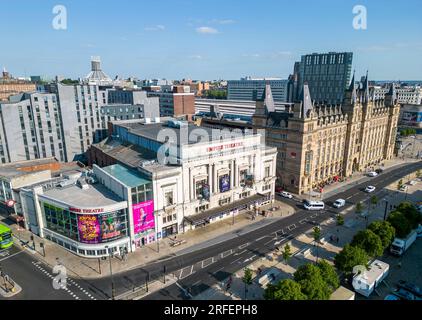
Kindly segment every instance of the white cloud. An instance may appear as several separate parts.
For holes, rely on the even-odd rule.
[[[161,31],[165,30],[165,26],[163,25],[155,25],[157,26],[153,26],[145,27],[144,30],[147,31]]]
[[[189,57],[190,59],[201,60],[203,59],[203,56],[199,55],[190,55]]]
[[[220,32],[217,29],[209,27],[200,27],[196,29],[196,32],[202,34],[216,34]]]
[[[236,23],[236,21],[232,19],[214,19],[213,21],[212,19],[212,23],[220,24],[223,25],[232,24]]]

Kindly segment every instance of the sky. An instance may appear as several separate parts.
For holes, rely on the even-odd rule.
[[[103,70],[110,76],[177,79],[187,78],[204,80],[223,79],[238,79],[245,76],[287,78],[293,71],[293,63],[300,60],[301,55],[315,52],[350,51],[354,52],[353,67],[359,77],[369,71],[370,80],[422,80],[421,0],[305,0],[217,0],[209,1],[187,0],[137,0],[15,0],[11,1],[1,0],[0,5],[0,67],[5,67],[14,76],[40,75],[48,78],[57,75],[73,78],[84,77],[89,73],[91,56],[101,56]],[[352,27],[355,15],[352,8],[357,5],[364,5],[367,11],[367,28],[359,31]],[[67,15],[67,25],[65,30],[53,28],[53,21],[57,15],[52,12],[56,5],[64,5]]]

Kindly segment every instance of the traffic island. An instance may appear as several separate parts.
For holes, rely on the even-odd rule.
[[[20,286],[7,276],[2,276],[0,279],[0,296],[4,297],[5,298],[9,298],[18,294],[23,290]]]

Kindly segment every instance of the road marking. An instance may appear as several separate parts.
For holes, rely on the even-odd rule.
[[[301,224],[305,224],[307,221],[306,217],[305,219],[300,220],[299,223]]]
[[[191,294],[187,292],[187,290],[182,287],[178,282],[174,283],[187,295],[191,298],[192,298],[192,295]]]
[[[243,258],[239,258],[237,259],[232,262],[230,263],[232,264],[234,264]]]
[[[238,247],[241,251],[243,249],[250,245],[250,243],[249,243],[245,243],[247,244],[244,244]]]
[[[271,239],[271,240],[263,244],[268,245],[270,243],[271,243],[276,239]]]
[[[5,258],[1,259],[0,262],[4,261],[13,257],[23,252],[24,251],[20,251],[14,254],[10,255],[9,255]]]
[[[231,255],[233,252],[233,250],[228,250],[228,251],[221,253],[221,258],[224,258]]]
[[[202,261],[202,268],[205,268],[213,264],[214,262],[215,264],[214,258],[209,258],[207,259]],[[205,262],[209,260],[211,259],[211,262],[208,264],[204,265],[204,261]]]
[[[213,272],[213,274],[219,273],[218,272],[223,270],[224,268],[225,267],[221,267],[221,268]]]
[[[296,228],[296,224],[293,224],[289,226],[288,229],[290,231],[295,229]]]
[[[253,256],[245,260],[243,263],[246,263],[250,261],[254,261],[253,260],[256,256],[257,255],[253,255]]]
[[[237,256],[242,254],[248,251],[246,250],[242,250],[244,251],[234,254],[234,256]]]
[[[198,281],[192,284],[192,286],[194,286],[202,282],[201,281],[201,280]]]

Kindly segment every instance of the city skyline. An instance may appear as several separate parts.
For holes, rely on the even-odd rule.
[[[3,50],[0,54],[0,66],[5,67],[15,76],[40,75],[49,78],[59,75],[68,78],[84,77],[90,72],[90,56],[101,56],[104,71],[112,77],[164,78],[171,79],[191,78],[204,80],[225,79],[237,79],[246,76],[287,78],[293,71],[294,62],[300,60],[301,55],[317,52],[350,51],[354,53],[353,69],[359,74],[364,74],[368,69],[370,80],[419,80],[422,69],[422,62],[418,58],[422,53],[422,41],[418,41],[417,32],[422,25],[415,11],[407,9],[417,4],[417,0],[410,0],[399,6],[384,6],[382,1],[362,1],[368,12],[366,30],[353,30],[353,7],[359,4],[354,1],[339,1],[326,0],[321,2],[291,3],[284,1],[262,1],[258,3],[233,1],[226,3],[219,1],[212,3],[218,10],[203,10],[203,4],[188,0],[175,3],[165,1],[150,7],[144,2],[121,1],[117,3],[101,2],[61,1],[67,12],[67,30],[56,30],[52,27],[53,9],[58,3],[54,1],[33,2],[19,0],[12,3],[0,3],[1,11],[7,13],[8,19],[0,22],[3,40],[11,50]],[[12,30],[20,37],[14,37],[6,30]],[[309,28],[309,23],[315,23],[315,28]]]

